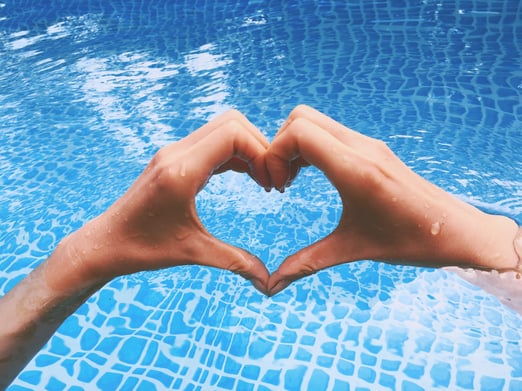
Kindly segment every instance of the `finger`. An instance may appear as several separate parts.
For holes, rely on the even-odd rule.
[[[266,149],[269,145],[268,141],[262,133],[242,114],[236,110],[228,110],[178,142],[173,143],[163,148],[163,155],[178,156],[194,146],[214,132],[219,131],[228,123],[239,123],[242,127],[242,131],[249,135],[256,140]],[[213,167],[217,169],[216,173],[220,173],[231,169],[240,172],[247,172],[254,180],[267,189],[271,187],[268,174],[264,165],[264,158],[260,155],[254,160],[245,162],[244,160],[236,158],[232,158],[230,162],[223,167]]]
[[[295,128],[295,122],[308,121],[329,134],[343,144],[358,152],[360,155],[375,158],[382,158],[383,153],[387,148],[384,147],[383,143],[370,137],[364,135],[345,126],[317,110],[305,105],[299,105],[292,111],[274,139],[273,144],[288,131]],[[282,181],[287,187],[293,181],[296,172],[295,167],[304,167],[312,162],[300,156],[294,156],[290,164],[290,168],[281,163],[277,169],[269,165],[269,172],[271,176],[273,185],[280,188]],[[320,146],[318,137],[317,144],[317,148]]]
[[[300,157],[299,157],[291,161],[290,162],[289,167],[289,171],[287,179],[282,190],[284,192],[284,188],[288,188],[292,184],[294,180],[297,176],[301,168],[301,167],[310,166],[308,165],[310,164]]]
[[[268,293],[267,288],[269,276],[269,272],[263,262],[257,257],[242,249],[226,243],[216,238],[207,232],[202,232],[197,240],[192,241],[190,251],[191,255],[190,263],[227,270],[240,275],[251,282],[258,290],[264,294]],[[196,246],[192,245],[197,242]]]
[[[280,292],[293,282],[304,277],[308,276],[332,266],[344,263],[352,260],[348,255],[347,249],[343,242],[342,237],[335,232],[306,248],[301,250],[285,259],[278,269],[270,277],[268,283],[268,294],[272,296]]]
[[[226,123],[230,121],[236,121],[243,125],[244,131],[248,132],[262,144],[266,149],[269,145],[269,142],[265,137],[242,113],[237,110],[231,109],[220,115],[207,123],[178,142],[173,144],[181,148],[187,148],[190,146],[195,144],[206,137],[211,133],[222,127]]]
[[[270,182],[264,159],[266,148],[265,144],[255,137],[249,132],[245,130],[243,123],[235,120],[230,120],[223,123],[212,132],[188,149],[185,153],[188,158],[186,165],[187,170],[191,170],[200,178],[207,179],[216,169],[220,172],[224,171],[220,167],[228,164],[235,159],[235,168],[239,167],[237,158],[245,162],[254,179],[265,188],[270,186]]]
[[[353,169],[354,158],[359,157],[360,153],[350,148],[319,126],[305,118],[298,118],[292,122],[282,134],[273,141],[266,154],[265,160],[273,185],[277,188],[283,187],[291,177],[290,172],[291,162],[299,157],[323,171],[332,182],[338,181],[346,175],[346,165],[352,164]]]
[[[236,168],[240,170],[247,170],[255,180],[264,187],[270,187],[270,181],[264,161],[264,156],[266,149],[264,142],[260,142],[258,138],[253,136],[251,132],[247,131],[241,122],[232,119],[224,122],[210,132],[206,131],[206,137],[199,137],[197,142],[190,144],[184,142],[185,140],[164,147],[156,154],[147,168],[160,167],[162,172],[167,173],[166,178],[183,183],[183,188],[178,188],[178,192],[182,191],[188,196],[194,196],[206,183],[212,174],[231,159],[236,159]],[[239,167],[239,160],[243,166]]]
[[[336,121],[332,118],[317,110],[307,105],[299,105],[293,109],[286,121],[278,132],[277,136],[285,132],[293,121],[300,118],[306,119],[322,128],[340,141],[355,148],[358,148],[366,144],[371,138],[351,129]]]
[[[213,174],[219,174],[231,170],[237,172],[246,173],[250,173],[251,169],[248,163],[240,158],[232,157],[231,159],[215,169]]]

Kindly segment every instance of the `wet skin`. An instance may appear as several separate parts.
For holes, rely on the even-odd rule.
[[[364,259],[427,266],[465,265],[481,269],[511,270],[517,267],[519,259],[513,243],[518,229],[516,222],[505,217],[489,215],[461,201],[415,174],[382,142],[363,135],[306,106],[297,106],[271,143],[239,112],[232,110],[216,118],[184,139],[161,149],[126,193],[106,211],[63,240],[49,258],[0,299],[0,312],[5,320],[0,329],[0,387],[5,388],[49,339],[60,324],[92,294],[115,277],[136,272],[189,264],[221,268],[242,275],[264,294],[275,295],[297,279],[334,265]],[[195,197],[213,175],[228,170],[248,173],[260,186],[268,190],[274,187],[282,191],[289,186],[301,167],[313,165],[323,171],[339,192],[343,205],[343,212],[337,228],[327,237],[288,257],[271,276],[262,261],[248,252],[217,239],[204,228],[196,212]]]

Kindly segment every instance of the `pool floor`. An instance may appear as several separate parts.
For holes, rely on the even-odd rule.
[[[160,1],[0,0],[0,292],[5,293],[48,256],[62,238],[102,212],[128,188],[160,146],[180,139],[228,108],[238,108],[271,140],[294,105],[307,103],[354,129],[385,141],[406,164],[429,180],[477,207],[522,221],[522,49],[522,5],[516,1],[458,0],[450,3],[430,0],[376,1],[301,0],[293,2],[232,0]],[[343,390],[463,390],[522,391],[522,317],[485,291],[444,270],[386,265],[367,260],[332,268],[300,280],[273,298],[264,297],[242,278],[226,271],[189,266],[116,278],[86,302],[63,326],[13,383],[9,390]],[[229,172],[212,178],[196,199],[201,220],[212,234],[259,256],[273,272],[285,257],[332,232],[340,218],[342,205],[337,192],[320,171],[308,167],[284,194],[266,193],[245,176]]]

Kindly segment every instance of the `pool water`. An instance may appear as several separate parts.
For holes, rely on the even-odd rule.
[[[100,213],[126,190],[158,148],[183,137],[228,108],[238,108],[271,139],[294,105],[305,102],[364,134],[383,139],[417,173],[480,208],[522,221],[522,4],[515,0],[400,0],[299,0],[294,2],[231,0],[156,1],[0,0],[0,290],[3,294],[45,258],[65,235]],[[298,281],[273,298],[264,297],[242,278],[222,270],[186,267],[127,276],[112,281],[70,317],[8,390],[409,390],[522,390],[522,317],[489,294],[446,271],[379,264],[370,260],[335,267]],[[245,176],[229,173],[213,178],[196,200],[202,221],[214,235],[259,255],[273,272],[286,256],[328,234],[336,225],[342,208],[336,191],[319,171],[309,167],[284,194],[266,193]]]

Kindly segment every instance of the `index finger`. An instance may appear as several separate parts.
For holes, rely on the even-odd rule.
[[[323,128],[305,118],[297,118],[273,141],[266,154],[265,161],[273,183],[277,187],[284,187],[288,179],[289,163],[298,158],[303,158],[306,162],[315,166],[325,173],[328,178],[335,184],[337,178],[340,174],[340,166],[339,162],[344,159],[346,163],[351,158],[351,154],[356,153]]]
[[[292,110],[287,119],[276,135],[274,141],[281,137],[289,128],[296,127],[292,124],[297,120],[304,119],[315,125],[328,133],[344,144],[349,145],[357,149],[368,149],[371,139],[345,126],[317,110],[307,105],[298,105]],[[297,174],[300,168],[307,166],[311,163],[299,155],[292,158],[285,167],[282,163],[277,169],[269,169],[272,179],[273,184],[279,189],[289,186]]]
[[[240,112],[234,109],[230,109],[217,117],[208,122],[195,131],[176,143],[176,144],[185,148],[195,144],[226,123],[232,121],[236,121],[242,125],[245,131],[250,133],[255,138],[263,145],[267,148],[269,143],[265,136],[260,132],[258,128],[254,125]]]
[[[298,105],[292,110],[287,119],[276,135],[276,138],[282,134],[291,126],[292,122],[300,118],[308,120],[329,133],[340,141],[355,148],[363,147],[371,138],[351,129],[336,121],[332,118],[321,112],[307,105]]]
[[[264,187],[269,187],[270,183],[264,159],[266,148],[265,142],[250,131],[243,121],[239,121],[235,119],[231,119],[218,125],[213,131],[208,133],[185,151],[187,158],[185,165],[186,172],[190,171],[200,178],[207,179],[214,171],[232,159],[238,158],[246,162],[251,171],[254,178]]]

